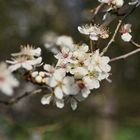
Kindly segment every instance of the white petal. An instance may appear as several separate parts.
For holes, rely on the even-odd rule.
[[[82,96],[85,98],[87,98],[90,93],[90,90],[86,88],[85,88],[81,90]]]
[[[64,85],[63,84],[62,89],[65,95],[71,95],[72,93],[72,88],[71,90],[72,86],[70,85]]]
[[[42,57],[38,57],[38,58],[31,60],[26,61],[29,63],[27,64],[33,65],[37,65],[41,63],[42,61]]]
[[[132,37],[129,33],[124,33],[126,34],[122,34],[121,37],[123,41],[128,42],[130,41]]]
[[[63,84],[67,85],[71,85],[74,84],[74,78],[69,76],[65,77],[63,80]]]
[[[38,74],[38,71],[34,71],[34,73],[33,71],[31,75],[34,79]]]
[[[11,72],[15,71],[21,67],[21,64],[19,63],[17,64],[15,64],[8,67],[8,68]]]
[[[51,94],[47,94],[49,95],[44,95],[41,100],[41,102],[43,105],[50,104],[50,103],[52,99],[52,98]]]
[[[44,66],[44,70],[48,71],[48,72],[52,70],[53,68],[54,67],[48,64],[45,64]]]
[[[99,85],[99,81],[94,78],[90,78],[87,76],[83,78],[84,81],[87,88],[91,89],[95,89],[94,88],[96,89],[99,88],[100,84]]]
[[[57,69],[54,74],[55,79],[59,81],[63,81],[62,80],[65,76],[66,75],[66,71],[63,69]]]
[[[86,29],[84,29],[80,26],[78,26],[78,31],[82,34],[89,35],[89,32],[86,31]]]
[[[27,70],[32,70],[33,68],[29,63],[25,62],[26,63],[22,63],[22,67],[26,69]]]
[[[91,40],[96,41],[99,39],[97,35],[91,34],[90,37]]]
[[[59,108],[63,108],[64,106],[64,101],[63,100],[55,99],[56,106]]]
[[[61,88],[60,87],[56,87],[54,90],[55,97],[59,99],[62,99],[63,97],[63,93]]]
[[[1,88],[2,92],[6,94],[8,96],[14,95],[13,94],[13,89],[9,84],[5,83],[1,86]]]
[[[38,48],[34,50],[34,55],[38,57],[39,56],[41,55],[41,48]]]
[[[13,87],[15,87],[19,86],[19,82],[18,81],[13,75],[9,75],[7,78],[6,82]]]
[[[52,78],[48,78],[48,85],[50,85],[50,87],[55,87],[57,84],[57,82],[53,76]]]
[[[72,110],[76,110],[77,108],[77,104],[78,104],[76,100],[72,98],[70,101]]]
[[[109,63],[110,59],[110,58],[106,56],[102,56],[101,59],[102,63],[106,64]]]

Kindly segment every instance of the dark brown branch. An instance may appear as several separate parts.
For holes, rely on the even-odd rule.
[[[7,105],[12,105],[27,97],[38,93],[42,92],[42,89],[38,89],[30,92],[27,92],[22,95],[15,98],[13,98],[8,101],[0,101],[0,104]]]

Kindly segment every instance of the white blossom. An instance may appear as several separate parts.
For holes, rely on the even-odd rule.
[[[19,83],[15,77],[14,79],[14,77],[7,67],[8,66],[4,63],[0,63],[0,90],[5,94],[9,96],[13,94],[13,88],[18,86],[19,84]]]
[[[6,62],[12,65],[9,66],[9,70],[13,72],[14,71],[15,71],[20,68],[23,68],[27,70],[31,70],[38,65],[41,64],[42,60],[42,57],[39,57],[35,59],[28,60],[28,58],[23,56],[15,58],[14,59],[13,57],[11,61],[7,60]]]
[[[20,55],[29,56],[34,56],[39,57],[41,54],[41,48],[37,47],[39,48],[35,48],[32,46],[29,45],[25,46],[21,46],[21,51],[18,53],[14,53],[11,55],[15,57],[16,56],[22,56]]]
[[[87,65],[89,70],[92,70],[90,71],[95,70],[101,72],[109,72],[111,69],[110,65],[108,64],[110,60],[110,58],[106,56],[101,56],[99,52],[99,50],[97,50],[92,54],[91,58],[89,58],[86,62],[85,60],[85,65]]]
[[[61,52],[56,55],[55,56],[56,59],[58,59],[58,64],[57,64],[58,66],[60,62],[61,63],[65,64],[72,61],[72,52],[68,49],[70,48],[65,48],[64,46],[61,50]]]
[[[73,89],[72,91],[72,87],[74,87],[74,78],[69,76],[66,76],[66,71],[63,69],[59,69],[55,70],[55,71],[53,75],[49,80],[48,82],[50,86],[50,87],[54,88],[54,93],[56,98],[61,99],[66,95],[76,94],[77,93],[72,93]],[[75,90],[74,92],[76,92]]]
[[[76,95],[76,97],[79,97],[79,94],[82,96],[80,98],[82,97],[82,98],[87,98],[88,96],[91,93],[90,88],[87,85],[84,80],[79,80],[79,81],[77,81],[77,84],[78,84],[80,90],[79,90],[79,94]],[[78,95],[78,96],[77,96]]]
[[[131,33],[130,35],[131,31],[131,24],[126,24],[122,26],[120,30],[122,40],[126,42],[127,42],[131,41],[132,37]]]
[[[82,34],[88,35],[91,40],[97,41],[99,38],[100,37],[104,39],[108,38],[109,37],[108,32],[106,29],[106,28],[101,27],[97,25],[91,25],[93,24],[87,25],[87,24],[83,26],[78,26],[78,31]]]

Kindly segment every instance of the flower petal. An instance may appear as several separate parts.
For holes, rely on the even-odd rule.
[[[60,87],[56,87],[54,90],[55,97],[59,99],[62,99],[63,97],[63,93],[61,88]]]
[[[55,99],[56,106],[59,108],[63,108],[64,106],[64,100]]]
[[[50,94],[46,94],[48,95],[44,95],[41,100],[41,102],[43,105],[50,104],[50,103],[52,99],[52,95]]]
[[[21,64],[19,63],[17,64],[15,64],[8,67],[8,68],[11,72],[15,71],[21,67]]]
[[[72,98],[70,101],[72,110],[76,110],[77,108],[77,104],[78,104],[76,100]]]

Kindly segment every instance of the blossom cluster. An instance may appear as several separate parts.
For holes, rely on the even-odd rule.
[[[39,83],[45,84],[49,87],[51,88],[50,94],[45,94],[41,100],[42,104],[50,104],[51,100],[52,101],[56,104],[56,106],[60,108],[64,107],[64,104],[65,100],[71,101],[70,102],[71,106],[74,111],[77,107],[78,100],[79,101],[81,101],[87,98],[90,93],[91,93],[93,89],[96,89],[100,87],[100,82],[105,79],[109,78],[111,68],[109,64],[108,64],[110,60],[109,57],[105,56],[101,56],[99,50],[95,50],[92,54],[91,51],[90,53],[89,46],[85,44],[74,44],[74,42],[70,41],[68,45],[67,39],[68,40],[73,40],[69,37],[65,36],[58,38],[57,42],[59,42],[60,48],[60,52],[54,56],[57,60],[57,62],[55,66],[50,65],[48,64],[44,64],[43,69],[44,67],[44,71],[39,72],[35,70],[32,74],[32,77]]]
[[[52,51],[56,60],[56,65],[51,65],[46,63],[42,61],[41,51],[40,47],[36,48],[32,46],[28,45],[20,47],[20,52],[11,54],[12,58],[6,61],[7,64],[3,63],[0,63],[0,90],[7,95],[13,95],[13,88],[18,87],[19,83],[17,79],[12,74],[17,72],[17,74],[20,70],[24,70],[28,75],[30,82],[34,83],[34,82],[40,86],[47,89],[45,95],[41,99],[41,103],[46,106],[52,102],[59,108],[63,108],[66,102],[69,102],[73,110],[77,109],[78,102],[85,100],[90,94],[94,92],[94,89],[98,89],[102,80],[109,80],[111,68],[110,64],[109,66],[110,59],[108,56],[104,56],[104,53],[98,48],[93,48],[92,44],[96,44],[99,39],[105,39],[109,38],[109,31],[107,27],[101,25],[93,24],[85,24],[87,25],[78,26],[78,31],[82,34],[88,36],[90,41],[90,45],[85,44],[87,43],[76,44],[71,37],[67,36],[61,36],[56,39],[54,44],[49,46],[49,42],[44,45],[50,50],[53,45]],[[125,0],[97,0],[100,2],[108,5],[110,7],[105,14],[108,14],[109,10],[115,10],[123,6]],[[123,24],[120,30],[122,40],[126,42],[130,42],[132,38],[131,31],[131,24]],[[53,46],[57,46],[56,48]]]

